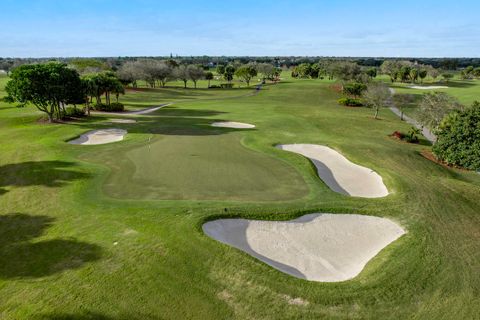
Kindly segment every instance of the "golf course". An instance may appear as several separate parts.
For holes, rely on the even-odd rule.
[[[2,0],[0,8],[0,192],[0,320],[480,320],[480,21],[480,2],[472,0],[337,1],[293,0],[198,1],[110,0]]]
[[[419,144],[410,144],[388,137],[394,130],[407,130],[411,127],[387,108],[380,109],[379,119],[375,120],[371,109],[344,107],[336,103],[341,94],[332,89],[333,80],[291,78],[285,71],[280,82],[265,84],[260,91],[246,87],[234,89],[184,89],[174,82],[165,88],[127,88],[122,100],[128,112],[169,104],[147,113],[93,113],[89,118],[51,124],[39,120],[41,113],[33,106],[18,108],[6,102],[0,102],[0,260],[0,318],[5,319],[274,319],[321,319],[371,318],[472,319],[479,314],[480,222],[480,175],[476,172],[443,166],[421,155],[432,146],[421,137]],[[236,248],[212,239],[201,228],[207,222],[235,218],[281,222],[320,213],[385,218],[403,231],[383,245],[347,281],[311,281],[290,275]],[[354,196],[331,189],[308,156],[279,149],[279,145],[309,144],[327,147],[347,162],[373,170],[389,192],[373,197]],[[115,129],[123,134],[115,142],[98,144],[68,143],[89,131]],[[480,91],[480,80],[469,81],[468,86],[458,79],[451,93],[462,99]],[[237,122],[254,125],[243,128],[212,126],[215,122]],[[7,75],[0,79],[0,95],[4,96]],[[396,90],[415,91],[405,87]]]

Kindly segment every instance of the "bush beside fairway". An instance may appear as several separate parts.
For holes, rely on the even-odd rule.
[[[329,89],[330,82],[317,80],[288,80],[278,85],[265,87],[258,95],[226,99],[224,94],[237,95],[246,91],[199,91],[175,89],[177,104],[157,111],[151,116],[137,116],[139,123],[122,125],[130,132],[122,143],[89,147],[68,145],[65,141],[86,131],[102,128],[105,117],[96,116],[82,122],[48,125],[37,123],[39,114],[32,106],[21,110],[0,102],[0,258],[0,317],[7,319],[23,318],[124,319],[171,318],[209,319],[250,318],[275,319],[279,317],[312,319],[325,318],[437,319],[442,318],[471,319],[480,313],[478,296],[480,251],[478,204],[480,200],[480,176],[475,173],[447,169],[421,157],[419,153],[425,146],[399,143],[386,136],[396,130],[408,130],[408,126],[387,110],[381,110],[379,122],[372,119],[372,111],[365,108],[344,108],[337,105],[338,94]],[[286,220],[309,212],[359,213],[388,217],[401,223],[409,232],[373,259],[359,276],[350,281],[333,284],[314,283],[290,277],[230,247],[220,245],[202,233],[201,224],[219,216]],[[114,160],[124,157],[124,151],[145,152],[149,138],[161,148],[177,151],[176,139],[198,140],[201,146],[214,150],[220,138],[247,166],[266,165],[291,177],[283,192],[291,198],[281,202],[249,197],[234,198],[234,188],[227,190],[225,198],[205,194],[194,200],[159,200],[131,200],[141,193],[124,178],[122,200],[104,195],[104,190],[125,164]],[[313,166],[306,158],[274,149],[278,143],[309,143],[326,145],[338,150],[353,162],[371,168],[380,174],[392,194],[382,199],[353,198],[336,194],[318,179]],[[172,97],[162,89],[154,89],[140,98],[138,94],[128,93],[125,99],[138,107],[170,102]],[[211,128],[207,124],[220,120],[230,120],[257,124],[257,129],[245,131]],[[199,186],[194,182],[175,186],[173,173],[169,173],[170,185],[192,195]],[[162,161],[174,161],[174,157],[157,150],[159,173],[151,179],[162,179]],[[267,186],[274,182],[269,174],[254,177]],[[182,160],[185,167],[196,165],[193,158]],[[202,181],[206,194],[213,184]],[[141,153],[127,161],[140,161]],[[199,100],[187,99],[193,91]],[[5,78],[0,78],[2,96]],[[201,134],[188,138],[193,131]]]

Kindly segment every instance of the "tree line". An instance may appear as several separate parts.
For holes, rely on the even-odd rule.
[[[118,78],[126,85],[131,85],[136,88],[140,80],[145,81],[151,88],[160,87],[165,87],[168,82],[181,80],[186,88],[189,81],[193,82],[194,88],[197,88],[197,82],[203,79],[208,80],[208,87],[211,87],[210,82],[215,76],[213,72],[207,67],[201,65],[191,64],[181,64],[171,59],[166,60],[144,59],[133,61],[128,61],[121,66],[117,72]],[[268,79],[273,81],[277,80],[280,75],[281,70],[268,63],[251,63],[245,64],[233,63],[228,65],[218,64],[215,70],[217,78],[226,81],[230,84],[235,77],[246,83],[248,87],[253,77],[261,74],[264,81]],[[227,85],[224,87],[231,87],[231,85]]]

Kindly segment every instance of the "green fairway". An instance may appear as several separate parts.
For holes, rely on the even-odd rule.
[[[37,121],[41,115],[34,107],[18,108],[0,101],[0,319],[363,319],[475,319],[480,313],[480,208],[480,174],[446,168],[422,157],[419,153],[430,146],[403,143],[387,136],[396,130],[408,131],[410,127],[387,109],[380,110],[380,120],[374,120],[372,109],[340,107],[336,100],[341,96],[330,88],[332,82],[324,80],[293,80],[286,76],[280,84],[266,86],[256,95],[253,89],[182,89],[179,82],[176,87],[131,91],[119,99],[131,110],[171,102],[175,103],[148,115],[134,116],[138,123],[105,125],[101,123],[114,115],[95,115],[88,119],[61,124],[47,124]],[[379,253],[355,279],[338,283],[319,283],[298,279],[278,271],[238,250],[204,236],[200,226],[206,221],[220,216],[283,220],[313,212],[354,213],[386,217],[400,223],[408,233]],[[302,156],[276,149],[275,144],[308,143],[326,145],[339,151],[351,161],[378,171],[391,194],[384,198],[373,199],[355,198],[335,193],[319,179],[312,163]],[[96,146],[69,145],[65,141],[90,130],[111,127],[129,130],[124,141]],[[471,81],[472,85],[459,85],[448,90],[466,104],[479,97],[479,81]],[[245,130],[209,127],[212,121],[236,121],[254,124],[257,128]],[[0,96],[4,95],[5,77],[0,77]],[[410,92],[415,89],[398,88],[398,92]]]

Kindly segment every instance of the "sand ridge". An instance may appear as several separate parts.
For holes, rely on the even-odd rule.
[[[220,122],[213,122],[210,126],[217,127],[233,128],[240,129],[246,129],[255,128],[255,125],[250,124],[246,123],[237,122],[229,121],[224,121]]]
[[[385,247],[406,233],[404,229],[389,219],[371,216],[351,214],[323,214],[317,213],[305,215],[291,221],[267,221],[240,219],[221,219],[208,222],[202,226],[204,233],[213,239],[237,248],[262,261],[276,269],[298,278],[314,281],[329,282],[345,281],[353,278],[361,272],[367,263]]]
[[[442,89],[447,89],[450,87],[446,86],[420,86],[415,85],[411,86],[408,86],[408,88],[423,90],[427,90]]]
[[[83,134],[79,137],[75,139],[68,141],[69,144],[82,145],[96,145],[110,143],[114,142],[121,141],[127,133],[127,131],[122,129],[113,128],[109,129],[102,129],[89,131]]]
[[[385,197],[389,194],[388,190],[384,184],[382,177],[370,169],[353,163],[336,151],[326,146],[311,144],[290,144],[288,145],[277,145],[276,147],[280,149],[300,154],[310,159],[317,169],[319,177],[334,191],[346,195],[369,198]]]

